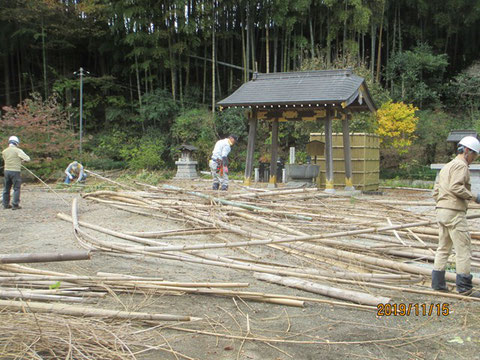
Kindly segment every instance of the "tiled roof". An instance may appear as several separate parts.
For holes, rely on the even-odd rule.
[[[462,138],[466,136],[470,136],[477,137],[477,132],[474,130],[454,130],[450,132],[446,141],[449,142],[459,142]]]
[[[244,84],[232,94],[217,104],[223,106],[245,106],[303,104],[340,104],[344,101],[346,106],[353,104],[375,111],[375,106],[371,98],[363,78],[356,75],[350,70],[325,70],[323,71],[289,72],[285,73],[255,74],[252,80]],[[363,83],[362,91],[360,88]]]

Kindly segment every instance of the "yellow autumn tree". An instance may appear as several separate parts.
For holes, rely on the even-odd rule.
[[[411,104],[406,104],[402,102],[395,103],[391,101],[388,101],[381,106],[377,113],[378,126],[377,133],[380,137],[380,141],[383,147],[394,147],[400,155],[408,152],[408,148],[412,143],[413,139],[415,138],[414,134],[419,119],[415,116],[415,112],[419,109]]]

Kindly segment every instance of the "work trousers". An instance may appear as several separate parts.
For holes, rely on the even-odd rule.
[[[222,169],[222,166],[219,167],[217,161],[211,160],[209,162],[209,166],[212,174],[213,180],[213,186],[215,187],[220,185],[223,189],[229,188],[228,187],[229,180],[228,177],[228,173],[223,172],[223,176],[221,173]]]
[[[19,206],[20,199],[21,179],[21,171],[14,171],[4,170],[4,178],[3,201],[3,206],[6,207],[10,204],[10,192],[13,185],[13,195],[12,206]]]
[[[436,208],[437,221],[439,226],[439,241],[435,256],[434,265],[434,270],[440,271],[444,271],[446,267],[448,258],[454,245],[456,256],[456,274],[470,274],[471,264],[471,238],[468,229],[468,225],[466,217],[466,212],[457,210]]]
[[[64,181],[65,184],[69,184],[74,181],[79,177],[75,175],[74,176],[74,177],[71,181],[69,177],[70,176],[66,176],[65,180]],[[81,182],[85,181],[87,177],[87,174],[84,173],[81,179],[77,181]]]

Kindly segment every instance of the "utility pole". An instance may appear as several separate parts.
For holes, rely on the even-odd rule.
[[[81,66],[78,72],[74,72],[74,75],[79,75],[80,85],[80,94],[79,115],[79,152],[82,153],[82,147],[83,127],[83,77],[85,73],[88,74],[90,73],[86,70],[84,74],[84,70]]]
[[[82,151],[82,141],[83,121],[83,69],[84,68],[80,67],[80,113],[80,117],[79,121],[80,123],[80,127],[79,142],[80,140],[79,147],[79,151],[81,155]]]

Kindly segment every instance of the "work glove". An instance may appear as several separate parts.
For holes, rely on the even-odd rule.
[[[480,204],[480,193],[478,193],[475,199],[475,202],[478,204]]]
[[[71,175],[69,175],[69,179],[72,180],[75,178]]]
[[[223,172],[224,174],[228,174],[228,167],[226,166],[223,167]]]

